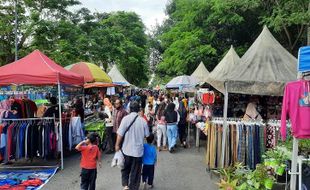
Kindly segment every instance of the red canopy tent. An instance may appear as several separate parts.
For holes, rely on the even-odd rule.
[[[80,85],[84,85],[84,77],[77,74],[69,71],[60,66],[53,61],[41,52],[39,50],[35,50],[30,54],[19,60],[7,65],[0,67],[0,85],[4,86],[5,85],[9,85],[13,84],[20,85],[52,85],[61,84]]]
[[[39,50],[35,50],[30,54],[21,59],[7,65],[0,67],[0,86],[4,86],[13,84],[18,85],[57,85],[58,87],[59,117],[60,128],[61,150],[61,169],[64,169],[63,156],[62,129],[61,106],[61,84],[76,85],[83,86],[84,82],[84,77],[67,70],[57,64],[41,52]]]

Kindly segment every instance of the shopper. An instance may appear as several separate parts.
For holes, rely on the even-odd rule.
[[[175,112],[175,104],[171,103],[169,103],[165,112],[165,119],[167,123],[167,135],[168,139],[169,151],[170,153],[174,152],[174,151],[176,147],[176,143],[178,135],[178,129],[177,125],[179,120],[179,116],[177,112],[176,110]]]
[[[163,144],[163,150],[167,150],[166,143],[167,145],[167,136],[166,132],[167,132],[166,122],[164,114],[166,108],[166,104],[163,97],[159,97],[160,103],[158,107],[156,116],[157,128],[157,147],[160,152]],[[162,141],[162,145],[161,143]]]
[[[148,186],[148,188],[153,188],[153,184],[154,176],[155,165],[157,161],[157,155],[156,148],[153,144],[154,139],[154,135],[152,134],[150,134],[150,136],[146,138],[147,142],[144,146],[143,165],[142,174],[142,178],[144,189]]]
[[[82,156],[80,164],[81,170],[81,190],[95,190],[97,173],[97,162],[100,168],[101,166],[101,154],[97,145],[96,146],[97,143],[98,135],[94,133],[90,133],[89,135],[88,133],[87,139],[79,143],[75,148],[76,150],[81,152]]]
[[[180,119],[178,123],[178,129],[180,142],[181,142],[184,148],[186,148],[186,132],[187,116],[187,111],[182,100],[181,102],[180,100],[178,112],[180,117]]]
[[[122,100],[118,99],[116,99],[114,104],[113,117],[113,131],[112,136],[114,147],[115,145],[117,134],[116,134],[119,127],[123,118],[128,114],[126,110],[124,109],[122,104]]]
[[[56,97],[51,97],[50,100],[51,105],[48,108],[43,115],[43,117],[52,117],[59,118],[59,104],[58,106]]]
[[[125,161],[124,167],[121,171],[122,177],[122,184],[125,190],[129,189],[132,190],[138,190],[140,185],[142,164],[142,158],[144,150],[144,138],[149,136],[149,132],[147,124],[145,120],[137,114],[139,113],[140,107],[138,102],[132,102],[130,106],[131,113],[124,117],[117,132],[117,139],[115,149],[117,151],[121,150],[123,152]],[[123,141],[122,148],[121,145],[122,140]]]
[[[106,154],[110,154],[114,153],[114,145],[112,136],[113,130],[113,124],[112,120],[113,106],[109,99],[110,98],[104,98],[104,113],[109,117],[105,119],[105,126],[106,124],[105,132],[106,136],[105,143],[103,143],[108,145],[108,149],[106,153]]]

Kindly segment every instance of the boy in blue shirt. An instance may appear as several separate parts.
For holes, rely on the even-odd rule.
[[[142,179],[144,187],[144,190],[148,184],[149,189],[150,188],[153,188],[153,183],[154,175],[155,165],[157,161],[157,156],[156,147],[152,144],[154,140],[154,135],[150,133],[149,137],[146,138],[147,142],[144,146],[143,164],[142,175]]]

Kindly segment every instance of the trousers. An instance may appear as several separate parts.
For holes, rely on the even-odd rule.
[[[108,145],[109,150],[108,148],[108,150],[113,151],[114,149],[113,137],[112,136],[113,131],[113,127],[106,127],[105,131],[106,133],[106,137],[105,142],[104,144]]]
[[[184,124],[178,124],[178,126],[179,138],[181,143],[186,142],[186,123]]]
[[[170,151],[172,147],[173,148],[176,144],[178,136],[178,130],[177,125],[167,125],[167,131],[168,141],[169,149]]]
[[[167,142],[167,129],[166,125],[157,125],[157,147],[161,147],[161,142],[162,140],[162,145],[165,146],[166,146]]]
[[[95,190],[96,185],[97,169],[86,169],[82,168],[81,173],[81,183],[80,188],[81,186],[81,190]]]
[[[153,165],[143,165],[142,174],[142,181],[146,183],[146,181],[148,185],[153,185],[154,175],[155,166]]]
[[[142,157],[133,157],[125,155],[124,154],[124,158],[125,160],[123,169],[121,170],[122,178],[122,186],[128,186],[130,190],[139,190],[140,183],[141,177],[142,161]]]

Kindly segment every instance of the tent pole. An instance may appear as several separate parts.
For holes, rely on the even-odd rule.
[[[222,148],[221,161],[221,165],[220,167],[224,168],[225,158],[225,154],[226,140],[227,128],[228,130],[227,121],[228,104],[228,97],[229,93],[228,95],[227,83],[225,81],[224,85],[225,89],[224,96],[224,106],[223,121],[224,119],[223,123],[223,127],[222,144]]]
[[[61,155],[61,168],[63,171],[64,167],[63,151],[63,140],[62,135],[63,137],[62,130],[62,118],[61,103],[61,86],[59,81],[58,84],[58,98],[59,112],[59,116],[60,132],[60,139]]]

